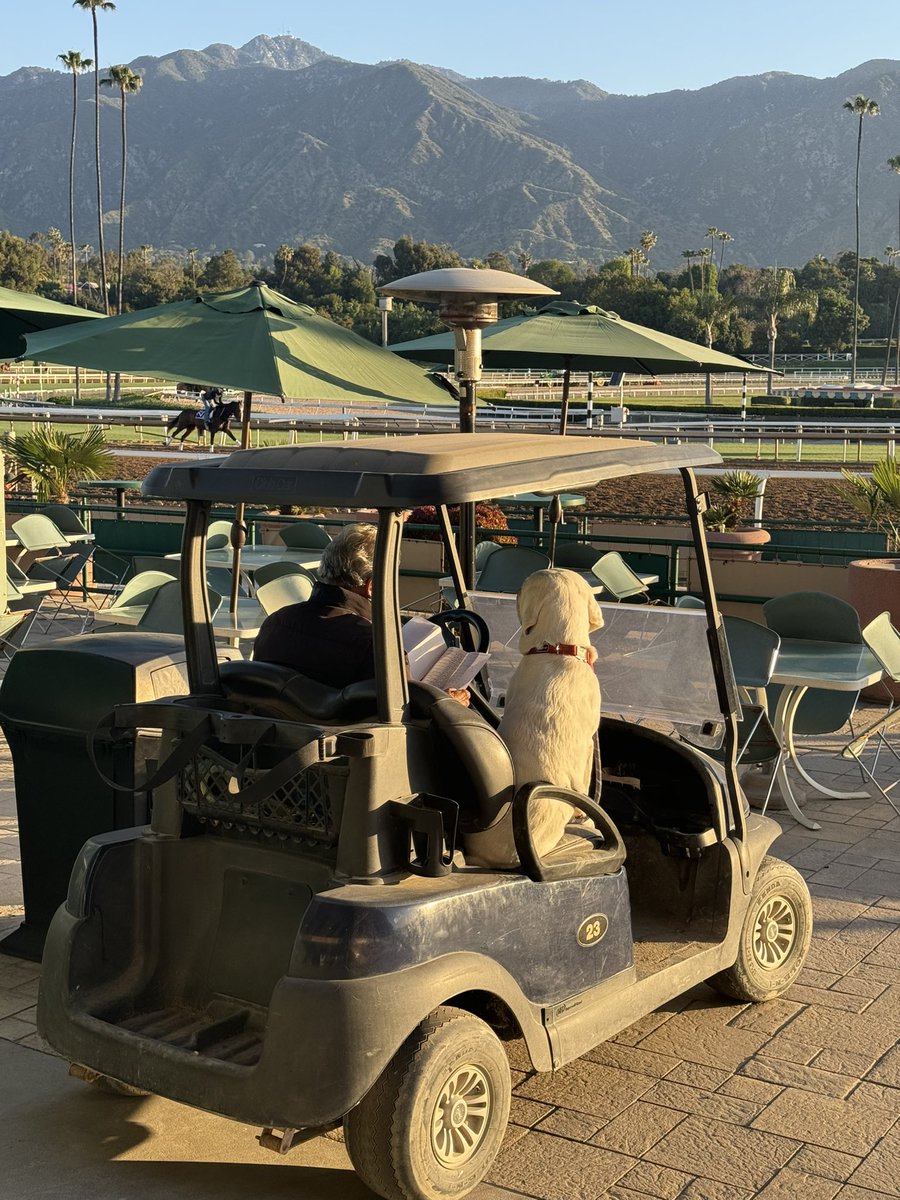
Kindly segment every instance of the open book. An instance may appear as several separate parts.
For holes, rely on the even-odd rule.
[[[413,617],[403,626],[402,637],[411,679],[424,682],[445,690],[466,688],[489,659],[487,654],[467,651],[459,647],[448,647],[440,628],[424,617]]]

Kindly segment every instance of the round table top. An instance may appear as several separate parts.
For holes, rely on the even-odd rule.
[[[143,480],[128,479],[126,480],[99,480],[85,481],[78,484],[78,486],[85,489],[98,488],[115,488],[122,489],[137,490],[142,487]]]
[[[551,494],[540,494],[526,493],[498,498],[501,501],[521,503],[533,506],[549,506],[555,497]],[[582,495],[566,493],[559,493],[558,498],[563,508],[580,506],[585,503],[586,497]]]

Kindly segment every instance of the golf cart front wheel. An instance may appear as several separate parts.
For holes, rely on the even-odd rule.
[[[811,899],[805,881],[793,867],[773,857],[765,857],[758,872],[741,932],[738,957],[734,965],[709,980],[711,986],[737,1000],[759,1002],[775,998],[788,989],[801,970],[809,948],[813,919]]]
[[[489,1169],[501,1145],[509,1114],[511,1085],[508,1061],[503,1046],[488,1025],[468,1012],[443,1005],[427,1017],[408,1038],[362,1101],[344,1120],[346,1147],[356,1172],[370,1189],[387,1200],[443,1200],[464,1195],[478,1184]]]

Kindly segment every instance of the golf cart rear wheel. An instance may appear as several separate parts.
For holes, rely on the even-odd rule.
[[[464,1195],[482,1180],[501,1146],[509,1114],[511,1085],[508,1061],[503,1046],[487,1024],[465,1011],[443,1005],[420,1023],[358,1106],[344,1118],[346,1147],[356,1172],[370,1189],[387,1200],[443,1200]]]
[[[738,1000],[756,1002],[772,999],[786,991],[800,972],[808,951],[812,930],[812,905],[807,886],[801,875],[792,867],[776,858],[765,857],[758,872],[741,933],[738,959],[732,967],[708,980],[712,987]]]

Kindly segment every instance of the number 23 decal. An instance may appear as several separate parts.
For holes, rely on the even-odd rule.
[[[576,940],[581,947],[589,947],[597,944],[602,940],[608,929],[609,922],[605,915],[597,913],[584,919],[577,930]]]

